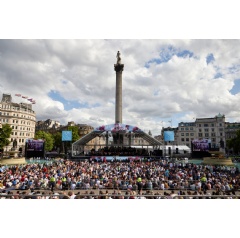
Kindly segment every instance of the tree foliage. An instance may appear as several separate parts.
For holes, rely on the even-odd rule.
[[[54,140],[54,148],[56,151],[57,148],[61,149],[62,145],[62,136],[61,132],[58,132],[52,135]]]
[[[236,133],[236,137],[231,139],[227,140],[227,148],[231,150],[232,148],[233,152],[233,153],[238,154],[240,153],[240,131],[239,129]]]
[[[0,128],[0,150],[3,150],[4,147],[10,144],[10,140],[9,140],[12,130],[11,126],[8,124],[2,124],[2,128]]]
[[[53,135],[47,132],[41,131],[37,131],[35,135],[35,139],[41,139],[45,141],[45,151],[51,151],[53,147],[54,143]]]
[[[69,130],[73,131],[72,132],[72,143],[76,141],[80,138],[78,131],[78,126],[69,126],[68,129]]]

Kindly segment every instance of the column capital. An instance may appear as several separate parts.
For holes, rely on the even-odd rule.
[[[114,64],[114,70],[117,72],[122,72],[124,68],[124,64]]]

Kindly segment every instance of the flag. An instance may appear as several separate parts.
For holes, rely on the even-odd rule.
[[[29,97],[27,96],[23,96],[21,97],[27,99]]]
[[[31,104],[36,104],[36,101],[34,100],[30,101],[33,103]]]
[[[26,100],[28,100],[32,102],[33,100],[33,98],[29,98]]]
[[[15,94],[15,96],[21,97],[21,94]]]

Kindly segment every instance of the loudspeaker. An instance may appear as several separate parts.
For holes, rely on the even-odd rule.
[[[171,147],[168,147],[168,154],[171,155]]]

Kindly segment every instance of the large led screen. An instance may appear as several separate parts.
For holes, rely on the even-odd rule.
[[[62,141],[72,141],[72,131],[62,131]]]
[[[207,151],[209,150],[209,146],[211,142],[209,139],[202,139],[200,140],[196,139],[192,141],[192,147],[193,151]]]
[[[26,142],[27,147],[27,151],[43,151],[44,147],[44,141],[42,140],[35,140],[31,139],[33,140],[27,140],[27,144]]]
[[[174,131],[164,131],[164,141],[174,141]]]

